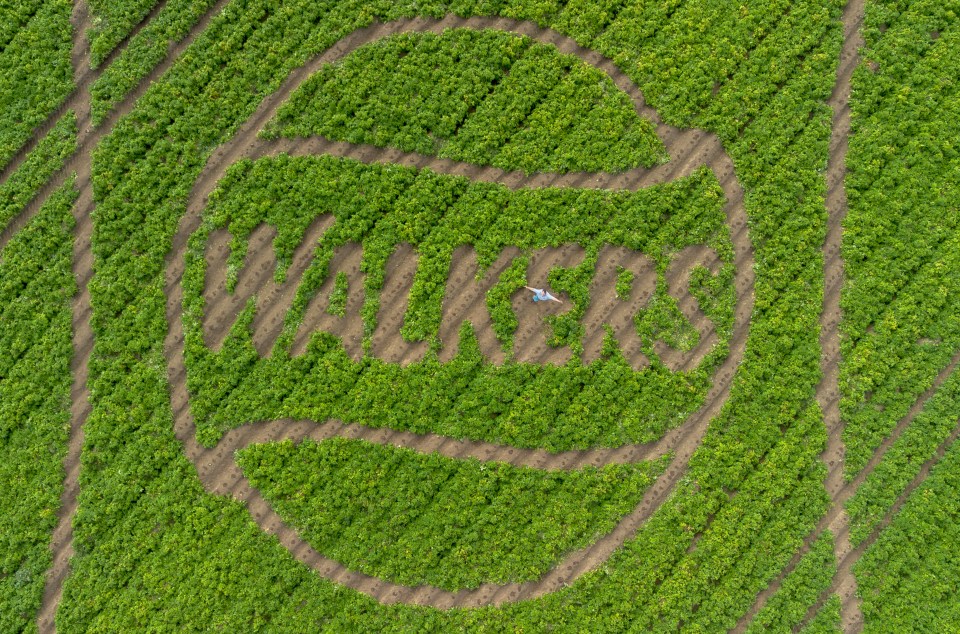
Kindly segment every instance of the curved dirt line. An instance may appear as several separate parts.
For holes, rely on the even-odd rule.
[[[266,532],[274,534],[293,556],[326,578],[366,594],[385,604],[400,602],[442,608],[493,605],[541,596],[558,589],[598,566],[635,533],[641,524],[666,500],[685,471],[691,456],[701,442],[709,423],[728,399],[734,374],[743,357],[753,305],[753,252],[748,238],[742,191],[735,177],[732,162],[715,135],[699,131],[684,131],[662,124],[624,73],[596,52],[585,50],[567,37],[531,23],[501,18],[462,18],[450,16],[441,20],[423,19],[402,20],[355,30],[321,55],[291,73],[276,92],[266,98],[233,138],[213,151],[192,190],[185,215],[180,221],[166,265],[165,284],[169,330],[165,341],[175,432],[208,492],[232,496],[245,503],[256,523]],[[703,405],[684,424],[654,443],[558,454],[500,446],[489,443],[457,441],[437,435],[417,435],[332,422],[282,421],[255,423],[230,431],[212,450],[198,445],[188,403],[183,352],[182,297],[180,285],[188,237],[197,229],[208,197],[229,167],[239,159],[287,150],[293,153],[336,152],[366,161],[398,162],[502,184],[511,188],[562,185],[615,189],[635,189],[685,175],[706,163],[715,173],[725,191],[727,223],[734,238],[737,300],[730,353],[717,372]],[[584,465],[634,461],[673,452],[674,457],[663,475],[650,488],[639,505],[608,534],[586,548],[571,554],[536,581],[520,584],[483,584],[478,589],[450,592],[427,586],[411,588],[352,571],[315,551],[267,505],[260,494],[250,486],[233,460],[234,450],[250,444],[285,438],[296,440],[341,430],[356,438],[407,447],[422,452],[438,452],[454,458],[472,457],[550,469],[575,469]],[[297,87],[322,65],[338,60],[364,43],[403,31],[437,31],[456,27],[501,29],[557,46],[562,52],[573,54],[605,71],[633,100],[637,112],[657,124],[657,133],[670,151],[671,163],[649,170],[638,169],[620,174],[527,175],[373,147],[340,145],[319,139],[263,141],[256,134]]]

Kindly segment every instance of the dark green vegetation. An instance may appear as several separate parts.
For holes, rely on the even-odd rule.
[[[331,417],[367,425],[474,438],[523,447],[546,447],[554,451],[650,441],[683,420],[702,403],[713,370],[726,355],[726,345],[718,345],[695,370],[675,373],[659,362],[651,342],[680,339],[690,326],[667,291],[663,276],[674,253],[689,245],[710,244],[728,263],[715,278],[704,269],[691,287],[725,343],[731,335],[734,298],[732,252],[722,210],[722,194],[711,171],[637,193],[568,189],[518,190],[396,166],[370,165],[329,157],[281,158],[239,163],[228,175],[203,227],[191,239],[191,255],[184,278],[186,353],[193,412],[201,441],[213,444],[224,430],[251,421],[290,417],[322,420]],[[337,342],[316,334],[306,354],[292,358],[286,350],[337,246],[349,241],[363,242],[366,277],[365,333],[373,333],[387,259],[399,242],[409,242],[421,252],[404,328],[415,339],[435,340],[441,320],[441,307],[452,253],[461,243],[475,246],[480,262],[492,262],[507,245],[528,250],[578,241],[587,252],[580,267],[559,270],[551,287],[569,293],[575,307],[554,321],[556,343],[578,349],[597,255],[603,244],[622,245],[652,256],[661,275],[655,296],[637,319],[651,367],[635,373],[618,353],[596,362],[555,367],[509,362],[501,367],[485,363],[475,344],[460,346],[460,355],[441,364],[434,353],[406,369],[368,356],[357,365]],[[260,359],[243,324],[253,312],[247,310],[218,354],[205,347],[201,326],[206,237],[214,227],[231,227],[235,244],[230,261],[242,263],[249,232],[263,221],[278,227],[278,261],[287,261],[313,217],[331,212],[338,221],[321,239],[316,266],[307,270],[272,356]],[[522,270],[508,269],[486,299],[504,340],[512,336],[516,323],[509,297],[525,283]],[[549,395],[547,407],[530,407],[537,395]]]
[[[608,531],[639,503],[643,493],[661,472],[666,461],[549,472],[499,463],[481,463],[475,459],[459,460],[355,440],[335,438],[319,443],[308,440],[299,445],[287,442],[252,446],[239,452],[237,461],[252,484],[307,542],[321,553],[367,574],[412,586],[427,584],[451,590],[476,586],[484,582],[520,582],[535,579],[558,563],[566,553],[584,547]]]
[[[277,118],[267,129],[270,135],[295,137],[319,134],[331,139],[393,147],[413,152],[525,172],[618,171],[667,161],[650,122],[638,117],[629,99],[602,71],[585,64],[577,57],[558,54],[556,48],[505,33],[492,31],[450,30],[443,34],[404,34],[365,46],[336,65],[327,66],[310,78],[278,113]]]
[[[876,2],[869,4],[865,22],[866,62],[854,78],[854,135],[851,140],[847,182],[850,209],[845,225],[844,254],[850,279],[843,296],[845,345],[842,370],[848,475],[853,476],[921,394],[929,388],[960,348],[960,249],[960,156],[956,147],[960,112],[960,31],[956,4],[920,0],[912,2]],[[868,631],[947,631],[960,620],[954,588],[960,575],[957,559],[960,463],[955,442],[855,567]],[[958,374],[953,370],[848,504],[854,543],[868,537],[958,424]]]
[[[0,232],[24,208],[37,193],[40,188],[76,149],[76,118],[71,111],[59,121],[47,136],[42,139],[19,167],[0,186]]]
[[[865,617],[871,631],[948,631],[960,621],[960,604],[956,600],[956,579],[960,578],[960,563],[955,545],[960,541],[960,446],[955,443],[940,462],[933,468],[928,479],[911,494],[903,508],[855,567]]]
[[[816,460],[826,438],[812,392],[819,378],[818,317],[822,294],[823,170],[828,150],[829,114],[823,104],[833,83],[840,39],[839,3],[760,1],[733,8],[706,1],[670,5],[579,3],[570,9],[550,2],[418,4],[418,8],[391,2],[288,2],[253,0],[231,3],[164,78],[155,84],[95,152],[94,180],[97,208],[93,248],[97,273],[91,284],[96,342],[90,369],[94,410],[86,424],[83,489],[76,524],[76,559],[57,618],[59,630],[172,629],[187,623],[233,630],[301,628],[305,622],[330,631],[501,630],[567,627],[596,632],[651,627],[714,630],[730,627],[789,559],[826,507],[822,465]],[[610,57],[637,82],[651,105],[671,124],[702,126],[717,131],[737,164],[756,250],[756,303],[745,357],[729,401],[672,497],[636,535],[602,567],[551,596],[502,608],[444,612],[404,606],[387,607],[321,579],[254,526],[238,503],[205,494],[173,435],[162,347],[166,327],[162,289],[164,259],[188,193],[208,154],[229,136],[291,69],[374,18],[444,14],[450,9],[462,15],[498,13],[552,24]]]
[[[937,392],[917,417],[890,448],[884,458],[847,503],[847,508],[851,522],[851,540],[855,545],[868,537],[912,479],[918,474],[922,465],[933,456],[938,446],[946,439],[957,424],[958,414],[957,406],[960,401],[960,375],[954,374]]]
[[[53,195],[34,218],[0,252],[0,632],[35,630],[34,618],[40,605],[46,572],[51,563],[50,539],[56,523],[64,476],[63,463],[70,417],[71,299],[77,289],[71,273],[73,217],[70,210],[75,197],[71,182]]]
[[[14,9],[0,9],[0,169],[8,163],[17,151],[30,137],[35,127],[44,121],[63,101],[73,87],[73,70],[71,64],[72,30],[70,19],[72,4],[69,0],[46,0],[42,2],[26,2]]]
[[[824,179],[831,116],[824,104],[836,77],[841,1],[561,0],[233,0],[100,145],[94,157],[92,413],[86,423],[72,568],[56,618],[59,632],[212,629],[227,631],[722,631],[732,627],[791,558],[826,509],[823,419],[812,395],[820,377],[818,331],[823,289]],[[207,158],[296,67],[373,21],[454,14],[533,19],[614,60],[668,124],[712,130],[721,138],[744,188],[757,276],[747,349],[728,401],[668,501],[604,564],[549,596],[501,607],[446,611],[380,603],[321,578],[256,526],[240,503],[206,493],[173,434],[165,358],[164,263],[190,190]],[[552,368],[487,364],[468,333],[457,358],[436,362],[438,307],[452,246],[471,243],[489,261],[507,244],[530,251],[547,244],[632,242],[666,265],[676,245],[711,240],[729,255],[716,180],[708,172],[636,194],[555,189],[517,192],[419,170],[320,157],[280,157],[240,163],[230,171],[192,246],[195,257],[210,229],[227,225],[235,236],[230,270],[241,267],[247,234],[261,221],[278,227],[278,278],[310,219],[325,212],[336,216],[272,356],[263,360],[250,345],[250,306],[218,355],[197,344],[199,259],[187,273],[190,383],[201,440],[211,445],[227,429],[256,417],[337,415],[355,424],[426,431],[556,449],[657,438],[699,404],[725,348],[688,376],[627,369],[614,351],[596,363]],[[938,375],[943,381],[848,504],[853,543],[869,545],[856,570],[868,631],[949,631],[957,622],[960,445],[946,446],[960,411],[958,375],[945,375],[960,347],[959,4],[932,0],[869,0],[866,7],[864,60],[854,79],[843,259],[841,401],[847,478],[854,478]],[[316,135],[529,172],[622,169],[664,160],[651,128],[602,74],[543,44],[509,34],[458,29],[445,34],[399,35],[367,46],[306,82],[267,130],[267,136]],[[476,545],[467,565],[385,549],[377,563],[362,560],[365,533],[357,526],[320,521],[310,534],[336,557],[387,578],[459,587],[489,579],[536,578],[568,549],[593,540],[630,506],[653,472],[646,466],[556,474],[456,461],[340,441],[322,445],[250,447],[241,460],[294,525],[332,509],[380,508],[370,525],[433,507],[396,492],[403,484],[466,499],[442,508],[478,523],[469,495],[493,479],[516,499],[559,476],[583,498],[618,497],[615,511],[577,517],[576,532],[522,546],[540,520],[529,507],[569,506],[574,494],[543,494],[544,503],[496,507],[515,556],[507,565]],[[55,193],[0,254],[0,632],[34,631],[62,484],[69,409],[72,189]],[[0,166],[6,165],[72,89],[70,1],[22,0],[0,6]],[[353,362],[333,337],[317,334],[305,355],[294,358],[285,349],[335,244],[357,240],[365,246],[364,358]],[[213,5],[213,0],[169,0],[93,84],[92,113],[98,123],[155,68]],[[841,620],[837,595],[819,605],[836,572],[830,535],[821,537],[749,626],[750,631],[836,632]],[[403,334],[433,346],[425,361],[402,369],[369,354],[385,258],[400,241],[425,248]],[[75,120],[69,113],[0,186],[0,227],[6,227],[75,149]],[[94,1],[93,65],[101,65],[156,3],[149,0]],[[579,312],[556,321],[556,341],[578,349],[587,267],[553,276]],[[497,335],[507,348],[515,331],[508,291],[522,281],[522,256],[488,297]],[[283,485],[309,486],[324,502],[359,482],[335,475],[374,467],[394,468],[340,507],[284,494]],[[639,327],[690,345],[682,325],[667,311]],[[547,387],[560,393],[558,411],[523,408],[524,398]],[[441,532],[396,531],[399,543],[451,545]],[[715,301],[702,304],[729,323],[729,288],[721,284]],[[319,465],[333,446],[350,447],[348,465]],[[351,288],[340,285],[330,311],[344,313]],[[945,452],[894,516],[892,507]],[[527,229],[546,220],[546,232],[524,242]]]
[[[89,34],[91,65],[95,69],[106,59],[109,54],[151,10],[161,0],[90,0],[88,4],[94,26]]]
[[[183,39],[189,31],[214,4],[214,0],[168,0],[155,17],[130,39],[123,50],[95,81],[91,87],[91,110],[94,123],[99,125],[113,108],[167,57],[170,45]],[[120,31],[108,38],[105,31],[102,41],[102,51],[93,57],[95,63],[107,56],[116,44]],[[104,4],[111,6],[115,4],[112,0],[105,0]],[[144,0],[132,0],[139,6]],[[130,22],[129,17],[122,25]]]
[[[813,604],[824,590],[829,586],[835,571],[834,547],[832,535],[828,531],[818,539],[811,549],[799,562],[797,566],[786,578],[780,588],[751,622],[747,632],[751,634],[766,632],[787,632],[801,624],[809,606]]]
[[[840,598],[836,595],[832,595],[819,610],[812,620],[800,630],[801,634],[834,634],[842,632],[841,625],[841,605]]]
[[[949,4],[922,1],[909,3],[876,2],[868,10],[866,63],[853,78],[859,98],[853,103],[854,133],[851,142],[847,184],[850,210],[845,223],[844,258],[850,280],[843,295],[844,362],[841,379],[848,475],[855,476],[884,437],[945,366],[960,346],[960,215],[956,211],[960,202],[960,156],[954,145],[960,129],[960,57],[956,15]]]

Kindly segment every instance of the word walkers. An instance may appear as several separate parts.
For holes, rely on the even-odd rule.
[[[454,250],[448,267],[437,336],[439,361],[447,362],[457,355],[464,326],[470,324],[482,355],[493,364],[512,362],[562,365],[575,355],[570,346],[549,345],[553,335],[552,316],[560,316],[575,309],[570,298],[556,290],[563,302],[532,302],[532,294],[521,285],[511,288],[510,305],[517,324],[509,351],[497,336],[487,298],[519,258],[526,257],[525,284],[539,287],[547,285],[552,271],[582,266],[587,252],[577,243],[525,252],[510,246],[482,271],[475,248],[466,244]],[[718,340],[712,324],[690,292],[690,278],[698,266],[716,275],[722,263],[713,248],[701,245],[687,247],[674,254],[664,276],[666,294],[675,300],[679,310],[698,335],[697,344],[685,352],[656,339],[645,346],[635,319],[657,294],[657,266],[650,256],[621,246],[603,245],[598,254],[589,287],[589,302],[580,320],[583,330],[581,361],[587,364],[600,358],[612,341],[635,371],[651,363],[643,350],[652,348],[661,362],[673,371],[690,370]],[[220,349],[243,308],[254,298],[255,308],[251,323],[252,342],[260,356],[269,356],[324,232],[335,223],[332,215],[322,215],[311,224],[292,258],[283,283],[275,283],[276,262],[273,245],[277,230],[263,223],[250,234],[246,258],[232,293],[227,290],[226,270],[230,251],[230,234],[225,228],[214,231],[207,242],[203,324],[205,344],[214,351]],[[333,250],[322,282],[309,300],[289,351],[292,356],[304,355],[313,333],[320,331],[339,337],[347,354],[356,361],[363,356],[365,277],[361,267],[364,252],[358,243],[347,243]],[[431,345],[425,341],[408,341],[400,334],[421,256],[409,243],[396,246],[386,263],[370,350],[375,357],[404,366],[423,359]]]

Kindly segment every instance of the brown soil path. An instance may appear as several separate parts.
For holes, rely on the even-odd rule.
[[[859,50],[865,45],[860,30],[863,19],[864,0],[849,0],[843,11],[844,39],[836,83],[828,102],[834,114],[827,171],[827,193],[826,202],[829,218],[824,248],[824,301],[820,334],[822,379],[816,391],[816,398],[822,410],[828,434],[827,447],[822,457],[829,467],[825,487],[832,500],[832,512],[837,516],[830,526],[835,538],[834,555],[839,561],[851,551],[848,532],[849,519],[844,508],[846,497],[840,494],[844,489],[844,444],[842,439],[843,425],[839,408],[840,323],[841,319],[840,296],[845,274],[841,253],[842,224],[847,212],[847,204],[844,178],[846,171],[845,162],[850,132],[850,100],[852,75],[859,62]],[[862,628],[863,619],[854,579],[851,575],[841,589],[841,621],[844,632],[855,632]]]
[[[501,174],[506,185],[531,187],[553,185],[638,188],[688,172],[687,166],[708,163],[718,175],[728,196],[727,215],[734,233],[738,271],[749,272],[738,281],[737,327],[730,353],[700,411],[656,443],[619,449],[553,454],[433,437],[411,437],[398,432],[290,421],[248,426],[231,432],[215,450],[200,449],[193,439],[188,410],[181,363],[171,371],[178,432],[207,487],[246,500],[252,515],[265,530],[276,533],[296,557],[325,576],[387,602],[403,601],[442,607],[494,604],[541,595],[563,586],[610,555],[668,496],[710,421],[728,396],[732,377],[743,353],[753,300],[752,257],[740,193],[731,163],[714,136],[694,131],[681,131],[660,125],[658,131],[671,153],[673,172],[621,175],[606,174],[569,176]],[[323,433],[350,435],[455,457],[473,457],[551,469],[642,460],[674,450],[677,456],[637,509],[602,541],[572,556],[536,583],[484,588],[474,592],[444,593],[431,588],[410,589],[353,573],[315,553],[281,522],[241,477],[228,449],[282,437],[322,437]],[[78,112],[79,150],[0,236],[0,247],[35,214],[48,195],[64,183],[68,174],[77,172],[81,196],[75,208],[74,271],[81,289],[74,306],[73,404],[64,493],[53,540],[54,564],[48,578],[38,622],[40,631],[53,631],[53,618],[71,550],[69,525],[75,508],[83,421],[88,411],[86,373],[93,340],[89,324],[90,306],[86,283],[92,274],[89,166],[90,151],[156,78],[160,78],[230,0],[220,0],[147,78],[133,91],[96,131],[89,125],[89,88],[97,74],[89,69],[85,27],[78,30],[73,55],[77,88],[0,173],[0,183],[20,165],[28,153],[69,109]],[[830,414],[837,402],[836,382],[838,358],[839,289],[844,275],[839,253],[841,219],[846,209],[842,184],[843,161],[849,129],[849,76],[854,65],[863,0],[853,0],[844,11],[845,45],[832,104],[836,113],[828,172],[830,224],[824,249],[826,280],[822,335],[824,380],[817,395],[827,419],[830,441],[824,455],[831,472],[826,485],[835,503],[806,543],[805,548],[826,528],[845,529],[846,518],[841,505],[883,457],[883,453],[914,417],[926,399],[960,360],[959,354],[876,453],[869,466],[852,482],[843,486],[839,417]],[[342,40],[314,63],[294,73],[281,91],[266,100],[261,108],[279,105],[316,66],[346,54],[344,49],[399,30],[437,30],[452,26],[489,27],[516,31],[559,46],[606,71],[631,98],[640,114],[659,124],[659,118],[646,105],[638,89],[610,61],[553,32],[509,19],[411,20],[366,29]],[[960,432],[958,426],[902,494],[869,539],[852,551],[847,538],[838,539],[839,571],[831,588],[821,599],[847,586],[844,608],[845,631],[857,631],[863,622],[853,593],[851,566],[887,524]],[[442,171],[433,158],[396,156],[388,150],[353,149],[343,155],[367,156],[369,160],[398,161]],[[225,146],[215,154],[197,185],[214,185],[219,177],[208,173],[225,159]],[[759,598],[750,615],[755,614],[805,552],[801,550],[780,577]],[[255,132],[269,117],[255,115],[238,137],[256,144]],[[172,321],[167,350],[183,341],[178,314]],[[79,1],[72,20],[77,27],[88,23],[86,5]],[[493,168],[470,168],[461,173],[480,179]],[[162,1],[128,37],[127,41],[161,9]],[[121,43],[100,68],[106,68],[123,47]],[[175,244],[174,253],[181,254],[184,244]],[[177,234],[184,242],[189,231]]]
[[[850,113],[849,104],[852,74],[859,63],[859,49],[864,45],[860,29],[863,20],[864,0],[849,0],[842,13],[844,37],[834,88],[828,102],[833,111],[832,129],[827,171],[827,195],[828,227],[823,249],[824,259],[824,302],[820,320],[821,330],[820,334],[822,378],[816,389],[816,399],[822,410],[828,434],[827,446],[821,457],[829,468],[825,486],[831,500],[830,510],[806,539],[789,564],[771,584],[759,594],[753,606],[739,621],[732,632],[744,632],[753,618],[766,602],[780,587],[783,581],[824,530],[831,529],[835,536],[835,556],[839,560],[852,550],[848,538],[843,530],[849,523],[843,504],[854,491],[843,480],[844,445],[842,439],[843,427],[839,409],[840,320],[840,295],[845,274],[841,255],[842,223],[847,211],[846,193],[844,188],[845,160],[850,130]],[[842,621],[845,632],[857,631],[862,619],[855,591],[855,580],[851,580],[843,595]]]
[[[74,298],[72,307],[73,355],[71,362],[72,383],[69,439],[64,464],[65,477],[60,506],[57,513],[57,524],[52,537],[53,562],[47,574],[40,610],[36,618],[39,632],[55,632],[54,617],[62,592],[63,581],[69,573],[69,560],[73,556],[72,535],[72,519],[77,511],[79,486],[80,454],[83,443],[83,426],[90,412],[89,391],[87,383],[89,354],[94,342],[90,324],[90,298],[86,282],[92,274],[90,247],[92,199],[92,189],[90,185],[90,155],[80,156],[75,185],[81,193],[73,208],[73,213],[76,223],[74,230],[72,271],[80,292]],[[90,48],[87,33],[91,20],[86,3],[81,1],[75,5],[71,18],[74,29],[74,43],[72,56],[75,78],[88,73]],[[89,114],[89,84],[85,84],[72,100],[83,104],[77,111]]]
[[[849,544],[849,521],[844,512],[845,523],[840,522],[840,513],[848,501],[885,457],[887,452],[923,409],[926,403],[960,364],[960,353],[957,353],[950,362],[938,375],[931,386],[920,397],[878,448],[862,471],[853,479],[845,483],[832,499],[831,508],[804,541],[789,563],[769,586],[759,595],[748,613],[743,616],[733,632],[744,632],[755,615],[779,588],[787,575],[794,570],[802,557],[809,552],[814,542],[828,529],[833,532],[837,541],[844,540]],[[907,487],[871,534],[858,546],[837,557],[838,569],[829,592],[824,593],[817,605],[822,605],[830,595],[841,587],[843,579],[849,579],[852,567],[863,553],[875,540],[903,504],[909,492],[921,484],[926,475],[939,460],[950,444],[960,433],[960,424],[930,459],[923,464],[918,475]],[[816,614],[811,608],[807,620]]]
[[[922,410],[925,404],[960,364],[960,351],[956,354],[876,450],[865,467],[850,481],[844,481],[844,445],[842,439],[843,426],[839,411],[840,297],[845,274],[840,249],[842,238],[842,222],[848,210],[844,186],[845,160],[850,132],[850,101],[852,75],[860,60],[858,52],[864,43],[860,30],[863,20],[864,0],[850,0],[843,11],[844,41],[835,87],[828,102],[834,113],[827,177],[828,191],[826,200],[829,218],[824,250],[825,281],[824,306],[821,318],[821,365],[823,377],[815,395],[823,411],[828,434],[827,448],[821,456],[829,468],[825,486],[831,501],[830,509],[804,541],[789,563],[766,589],[759,594],[754,604],[732,631],[739,633],[744,632],[753,618],[777,590],[824,531],[831,530],[835,539],[834,551],[838,567],[830,586],[809,609],[802,624],[809,622],[832,594],[839,594],[841,601],[841,620],[844,633],[856,633],[863,629],[864,621],[852,568],[900,509],[911,491],[919,485],[960,432],[959,425],[900,496],[868,538],[854,549],[850,541],[850,527],[845,505],[885,457],[888,451]]]
[[[442,20],[421,19],[403,20],[356,30],[319,57],[291,73],[278,91],[266,98],[231,141],[214,151],[194,186],[185,215],[174,238],[166,269],[167,316],[170,327],[165,343],[176,433],[208,492],[231,495],[245,503],[259,527],[275,535],[294,556],[326,578],[359,591],[385,603],[401,602],[443,608],[494,605],[540,596],[559,589],[608,559],[671,494],[709,425],[729,396],[732,380],[743,356],[753,304],[753,254],[747,232],[742,190],[735,177],[732,162],[715,136],[701,131],[681,130],[662,124],[627,77],[608,60],[553,31],[528,23],[506,19],[449,17]],[[462,442],[435,435],[416,435],[329,422],[283,421],[251,424],[229,432],[213,449],[202,448],[196,441],[185,381],[180,283],[187,239],[197,228],[208,197],[230,165],[242,158],[261,156],[282,151],[298,154],[331,153],[366,161],[401,163],[503,184],[512,188],[554,185],[619,189],[636,189],[687,175],[703,164],[715,171],[727,198],[725,210],[733,236],[737,269],[735,326],[729,355],[716,374],[703,406],[678,428],[654,444],[553,454],[477,442]],[[348,570],[344,566],[316,552],[277,516],[256,490],[252,489],[234,462],[235,449],[280,438],[321,438],[334,433],[460,458],[472,457],[548,469],[575,469],[587,464],[597,465],[646,459],[672,452],[674,456],[664,475],[654,484],[637,507],[621,521],[613,531],[589,547],[573,553],[537,581],[521,584],[485,584],[474,590],[450,592],[431,587],[410,588]],[[269,142],[258,139],[257,133],[302,82],[324,64],[336,61],[363,44],[402,31],[438,31],[453,27],[502,29],[555,45],[602,69],[631,97],[638,112],[657,124],[657,132],[670,153],[671,162],[651,170],[638,169],[621,174],[525,175],[391,150],[334,143],[317,138]]]
[[[189,35],[171,49],[168,57],[139,84],[96,129],[90,119],[90,88],[100,72],[90,70],[87,34],[91,20],[86,2],[78,0],[71,15],[74,32],[72,59],[76,87],[62,106],[35,132],[32,139],[3,171],[3,180],[15,170],[35,145],[69,109],[76,112],[78,121],[78,149],[39,191],[34,198],[0,235],[0,249],[37,213],[49,196],[76,175],[75,186],[80,194],[73,210],[75,220],[72,269],[79,290],[72,307],[73,346],[70,431],[67,452],[64,460],[65,480],[51,545],[53,560],[47,576],[37,623],[39,632],[55,632],[54,616],[61,597],[63,583],[69,572],[69,561],[73,554],[72,539],[72,520],[78,506],[80,455],[83,444],[83,426],[91,409],[87,382],[89,361],[94,342],[90,321],[92,310],[87,285],[93,274],[93,257],[91,248],[93,199],[91,172],[92,151],[100,140],[112,130],[117,121],[131,110],[153,81],[166,72],[229,0],[221,0],[191,31]],[[157,7],[116,47],[100,68],[106,68],[136,33],[158,12],[167,0],[161,0]]]

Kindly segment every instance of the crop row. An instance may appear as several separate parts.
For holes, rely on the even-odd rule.
[[[647,37],[626,42],[597,35],[598,47],[634,76],[653,104],[671,124],[714,117],[743,182],[756,257],[756,300],[747,351],[727,406],[714,422],[686,477],[666,505],[603,567],[554,595],[504,608],[442,612],[409,606],[385,606],[337,587],[297,564],[283,548],[253,525],[240,504],[205,494],[174,436],[162,348],[165,331],[162,265],[186,196],[210,151],[224,141],[291,69],[369,21],[414,14],[411,7],[360,2],[251,2],[229,5],[195,46],[148,92],[95,153],[94,180],[97,203],[94,248],[97,275],[90,285],[96,341],[90,372],[94,409],[85,428],[84,485],[75,526],[75,556],[57,620],[58,629],[168,629],[184,623],[202,623],[228,630],[295,627],[309,620],[330,631],[542,630],[550,628],[619,632],[663,614],[662,628],[698,627],[711,631],[730,627],[783,565],[823,511],[822,472],[815,468],[825,437],[818,409],[809,405],[818,376],[817,322],[822,291],[823,177],[830,120],[820,103],[832,84],[839,48],[838,3],[792,2],[790,29],[777,33],[781,46],[765,45],[765,33],[739,30],[740,13],[705,12],[701,2],[678,3],[672,13],[649,15]],[[731,46],[745,52],[703,78],[672,70],[681,53],[705,61],[720,59]],[[508,13],[514,16],[550,19],[558,12],[554,3],[517,2]],[[499,12],[500,4],[425,5],[426,14]],[[703,33],[695,43],[656,39],[666,28]],[[659,62],[643,77],[630,62],[647,49]],[[785,14],[781,4],[762,1],[749,16]],[[706,90],[709,107],[699,111],[688,96]],[[645,3],[629,3],[623,11],[647,16]],[[780,81],[770,81],[770,69],[787,68]],[[595,14],[616,32],[624,23]],[[663,86],[686,87],[667,100]],[[755,102],[742,99],[738,91],[764,96]],[[714,102],[708,99],[714,83],[722,84]],[[743,502],[727,513],[717,513],[738,499]],[[700,606],[690,623],[691,599]]]
[[[960,576],[956,546],[960,541],[960,444],[954,443],[939,463],[933,467],[927,480],[912,493],[901,510],[854,567],[864,615],[868,623],[878,624],[874,631],[880,631],[880,624],[887,630],[947,631],[960,620],[960,604],[955,599],[955,582]]]
[[[779,589],[771,597],[750,623],[746,634],[759,634],[763,632],[787,632],[800,625],[808,609],[829,585],[836,570],[836,563],[834,555],[834,542],[832,534],[828,531],[819,537],[807,554],[802,557],[792,572],[787,575]]]
[[[76,290],[71,270],[73,217],[70,212],[75,195],[70,182],[51,196],[34,218],[0,252],[0,484],[0,632],[28,631],[41,600],[47,570],[52,562],[50,543],[63,486],[63,460],[66,450],[71,379],[70,366],[72,352],[71,299]]]
[[[573,56],[560,54],[556,48],[503,32],[456,29],[439,34],[400,34],[360,48],[338,64],[325,67],[298,89],[267,129],[269,135],[292,137],[318,134],[330,139],[392,147],[483,165],[534,172],[619,171],[666,161],[665,152],[650,123],[637,115],[629,99],[604,73]]]
[[[89,33],[91,66],[96,69],[106,58],[109,54],[151,10],[161,0],[90,0],[89,5],[93,26]]]
[[[168,0],[155,17],[129,40],[128,44],[94,82],[90,88],[92,121],[99,125],[114,107],[166,58],[171,44],[182,40],[213,4],[215,0]],[[111,38],[102,40],[102,51],[94,53],[92,61],[97,65],[103,61],[115,47],[115,39],[121,35],[117,31]],[[104,4],[114,5],[112,1]]]
[[[76,149],[76,116],[70,111],[55,125],[47,136],[42,139],[19,167],[0,186],[0,231],[2,231],[15,216],[21,212],[52,174],[62,167],[67,157],[73,154]]]
[[[289,417],[323,420],[332,417],[373,426],[428,431],[516,445],[560,450],[652,440],[683,420],[699,404],[713,370],[726,355],[725,345],[716,346],[699,366],[675,374],[659,360],[654,341],[674,342],[692,329],[691,346],[699,337],[668,292],[664,276],[675,254],[688,245],[709,244],[728,262],[733,257],[721,207],[722,196],[712,172],[637,193],[566,189],[509,190],[504,187],[395,166],[369,165],[330,157],[278,158],[236,165],[215,197],[205,227],[191,239],[191,257],[184,277],[186,354],[192,411],[204,442],[214,442],[225,429],[250,421]],[[441,325],[442,306],[446,289],[452,254],[460,244],[472,245],[482,266],[493,261],[507,246],[528,250],[576,241],[586,252],[577,267],[554,270],[550,288],[568,293],[574,306],[552,320],[554,342],[579,354],[593,271],[603,244],[617,244],[651,256],[659,277],[651,302],[637,314],[635,327],[651,366],[635,373],[618,353],[596,363],[541,367],[512,363],[498,367],[485,362],[475,343],[460,342],[460,355],[441,365],[435,355],[404,369],[368,356],[358,365],[338,342],[318,337],[302,357],[286,353],[336,248],[348,241],[362,242],[367,304],[362,310],[367,340],[374,331],[387,260],[399,241],[409,242],[421,253],[412,284],[404,329],[415,340],[435,341]],[[330,212],[337,222],[323,234],[314,266],[306,271],[271,357],[261,359],[252,347],[246,323],[240,323],[217,354],[205,348],[200,326],[206,237],[216,227],[231,227],[234,240],[230,261],[242,258],[250,230],[264,221],[277,228],[278,260],[287,261],[312,215]],[[689,290],[715,326],[721,343],[731,337],[733,312],[732,264],[726,263],[715,277],[701,268]],[[509,268],[487,295],[488,311],[510,336],[517,323],[510,297],[523,284],[541,285],[547,281],[516,279]],[[550,394],[548,407],[531,408],[524,405],[536,394]],[[239,321],[251,319],[249,308]]]
[[[22,27],[18,29],[0,54],[0,168],[6,165],[22,145],[27,141],[34,129],[61,104],[73,87],[73,70],[71,62],[72,30],[70,19],[72,4],[69,0],[46,0]]]
[[[238,465],[273,508],[319,552],[361,572],[409,586],[427,584],[451,590],[474,587],[485,582],[503,583],[533,580],[556,565],[566,553],[583,548],[608,532],[639,503],[642,495],[664,468],[666,461],[552,472],[505,464],[453,459],[434,454],[423,456],[410,450],[345,439],[332,439],[317,443],[308,440],[296,446],[289,442],[251,446],[238,453]]]
[[[800,634],[838,634],[843,632],[841,616],[841,603],[839,595],[833,594],[827,600],[812,619],[800,630]]]
[[[869,536],[913,478],[919,473],[923,464],[934,456],[937,448],[949,435],[957,423],[958,404],[960,404],[960,375],[954,373],[940,388],[932,399],[925,404],[923,410],[884,455],[883,459],[873,470],[846,505],[850,519],[852,544],[858,544]]]
[[[909,3],[875,2],[867,14],[865,63],[854,74],[853,133],[851,137],[846,182],[849,211],[844,224],[843,256],[849,280],[842,294],[843,358],[841,388],[847,475],[851,478],[862,468],[875,449],[960,348],[960,218],[956,211],[960,205],[960,154],[955,146],[960,130],[960,88],[955,80],[960,73],[960,36],[956,14],[941,3],[923,0]]]

